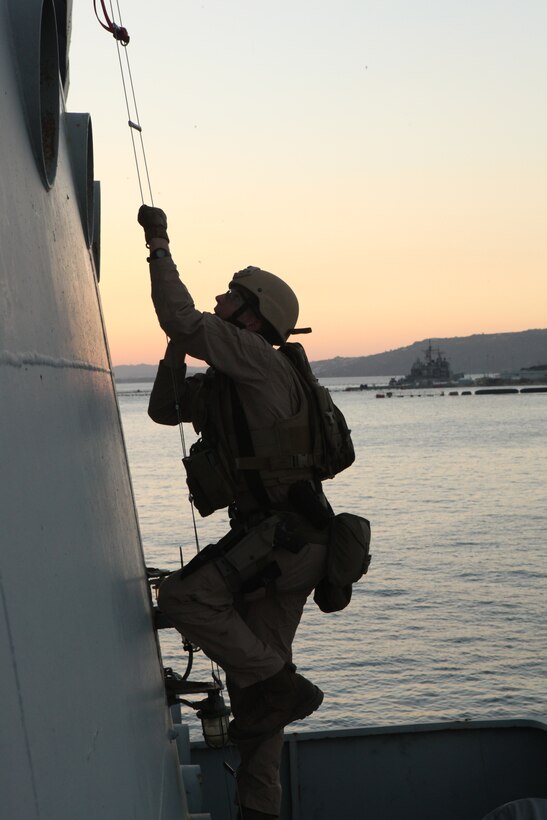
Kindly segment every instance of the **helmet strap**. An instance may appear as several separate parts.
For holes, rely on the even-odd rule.
[[[233,324],[237,327],[241,329],[248,329],[246,325],[239,320],[239,318],[245,311],[250,310],[256,315],[260,318],[260,315],[249,302],[243,302],[243,304],[238,307],[231,316],[225,320]]]
[[[245,326],[242,322],[238,321],[239,317],[248,309],[249,309],[249,305],[244,301],[232,314],[227,320],[241,329],[245,329]]]

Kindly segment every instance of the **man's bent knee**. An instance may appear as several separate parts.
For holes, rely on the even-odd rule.
[[[173,606],[176,606],[185,601],[186,596],[183,579],[181,579],[181,569],[172,573],[161,583],[157,597],[159,609],[164,613],[168,613]]]
[[[211,562],[201,567],[189,575],[185,575],[183,570],[176,571],[167,577],[161,584],[158,595],[158,605],[161,611],[168,614],[174,610],[180,612],[187,607],[191,607],[192,611],[201,606],[209,608],[220,609],[233,605],[233,596],[215,565]]]

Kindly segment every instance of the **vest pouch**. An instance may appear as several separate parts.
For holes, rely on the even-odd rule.
[[[369,551],[371,534],[369,520],[350,513],[341,513],[333,517],[330,526],[326,576],[315,589],[314,601],[323,612],[341,611],[350,603],[352,592],[352,585],[367,573],[371,558]]]
[[[187,484],[194,504],[201,516],[206,517],[215,511],[226,507],[234,501],[233,487],[221,463],[216,451],[200,440],[191,446],[189,457],[183,458],[183,462],[187,476]]]
[[[270,559],[276,543],[276,537],[281,518],[277,515],[272,515],[262,521],[243,534],[223,552],[222,556],[216,560],[216,565],[229,587],[234,593],[243,592],[250,592],[274,579],[279,576],[279,569],[277,564]]]

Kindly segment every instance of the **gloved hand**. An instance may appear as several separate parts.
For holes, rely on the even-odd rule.
[[[159,208],[143,205],[139,208],[138,215],[138,222],[144,229],[146,242],[149,243],[151,239],[156,238],[164,239],[169,243],[169,238],[167,232],[167,217],[163,210]]]

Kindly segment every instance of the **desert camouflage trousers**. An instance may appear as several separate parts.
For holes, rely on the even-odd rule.
[[[159,607],[187,639],[201,647],[208,656],[225,670],[234,714],[238,711],[239,690],[275,674],[288,662],[292,661],[292,644],[307,598],[324,575],[326,562],[326,545],[308,543],[297,554],[281,548],[273,550],[272,557],[279,565],[282,574],[268,586],[240,599],[234,597],[214,563],[207,564],[184,578],[180,578],[181,571],[173,573],[162,584],[159,595]],[[279,813],[281,798],[279,773],[283,740],[283,731],[272,737],[243,742],[238,747],[241,759],[237,777],[239,795],[242,805],[275,816]]]

